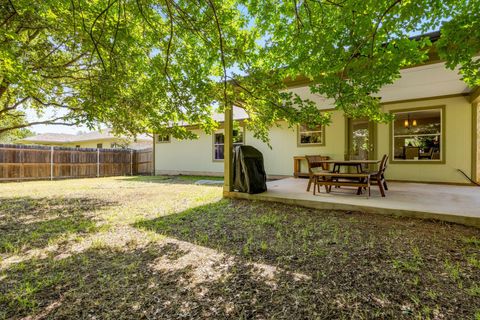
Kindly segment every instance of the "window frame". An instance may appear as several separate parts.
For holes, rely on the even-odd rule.
[[[400,160],[394,159],[394,137],[395,139],[394,130],[394,120],[390,121],[389,130],[389,163],[394,164],[445,164],[446,162],[446,105],[432,105],[434,106],[415,107],[411,108],[399,109],[394,109],[389,111],[390,114],[394,115],[398,113],[419,112],[423,111],[436,110],[440,111],[440,154],[440,159],[436,160],[426,160],[404,159]]]
[[[225,134],[224,129],[220,129],[222,130],[218,130],[212,134],[212,161],[215,162],[224,162],[224,159],[216,159],[215,156],[215,146],[218,145],[225,145],[225,143],[221,144],[216,144],[215,141],[215,135],[220,134]],[[242,142],[241,145],[246,145],[245,144],[245,131],[244,127],[241,127],[237,130],[241,131],[242,138]],[[233,143],[234,148],[235,146],[236,145],[240,145],[239,143]]]
[[[297,147],[304,147],[321,146],[325,146],[326,144],[326,137],[325,133],[326,129],[326,126],[322,124],[321,127],[322,131],[314,130],[301,131],[301,126],[303,126],[299,124],[298,126],[297,124]],[[321,132],[321,136],[322,140],[320,143],[302,143],[301,140],[301,134],[304,133],[314,133],[316,132]]]

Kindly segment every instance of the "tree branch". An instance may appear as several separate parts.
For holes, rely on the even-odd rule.
[[[224,88],[223,92],[224,96],[224,101],[226,107],[228,105],[227,90],[227,76],[225,59],[224,48],[222,31],[215,7],[211,0],[208,0],[213,12],[214,18],[219,36],[220,51],[222,67],[223,67],[223,80]]]
[[[169,0],[166,0],[166,4],[168,12],[170,23],[170,34],[167,46],[166,56],[165,67],[165,73],[167,73],[169,61],[170,51],[173,38],[174,34],[174,30],[173,19],[172,13]]]
[[[21,104],[30,98],[31,97],[25,97],[11,106],[9,107],[5,107],[1,109],[0,110],[0,114],[2,114],[15,109]]]
[[[38,125],[58,125],[73,126],[77,124],[75,123],[63,122],[56,122],[62,120],[66,120],[65,117],[59,117],[53,119],[42,121],[30,122],[16,125],[7,127],[0,128],[0,134],[17,129],[27,128],[28,127]]]

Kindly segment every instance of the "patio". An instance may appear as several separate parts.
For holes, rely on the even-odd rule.
[[[388,182],[389,190],[386,197],[382,198],[377,187],[372,185],[372,194],[370,198],[363,196],[356,196],[355,189],[344,187],[335,189],[329,194],[325,193],[325,189],[321,187],[321,193],[314,195],[310,192],[306,192],[308,179],[287,178],[268,182],[268,192],[253,195],[231,191],[230,196],[236,198],[273,201],[321,209],[333,209],[369,212],[382,214],[440,220],[473,226],[480,227],[480,188],[472,186],[447,185],[397,182]]]

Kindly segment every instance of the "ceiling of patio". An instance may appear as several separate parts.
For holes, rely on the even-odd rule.
[[[411,68],[401,70],[401,77],[392,84],[384,87],[379,93],[382,102],[390,102],[414,99],[425,98],[464,93],[469,93],[471,89],[462,81],[457,69],[453,70],[446,69],[444,63],[437,63]],[[290,89],[291,91],[311,100],[316,102],[321,109],[333,108],[333,101],[324,98],[319,95],[310,93],[307,85]]]

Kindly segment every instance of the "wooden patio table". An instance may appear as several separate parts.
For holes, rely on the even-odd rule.
[[[329,160],[321,161],[321,163],[333,164],[334,166],[332,171],[337,173],[340,172],[341,167],[354,167],[357,169],[357,173],[362,173],[362,165],[380,164],[381,160],[363,160],[359,159],[361,160]]]
[[[378,164],[382,161],[380,160],[365,160],[360,159],[356,160],[329,160],[319,161],[319,163],[323,163],[332,164],[334,165],[332,172],[335,173],[340,173],[342,167],[352,167],[356,168],[357,172],[357,174],[359,174],[363,173],[362,166],[363,165],[369,165]],[[357,191],[357,195],[360,195],[362,192],[362,187],[359,187]],[[345,178],[349,179],[348,174],[347,175],[346,173]]]

